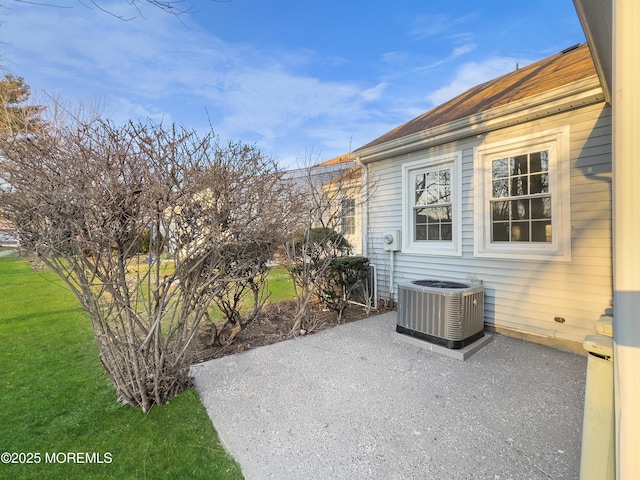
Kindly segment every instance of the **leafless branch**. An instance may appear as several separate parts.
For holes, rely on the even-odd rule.
[[[9,160],[0,171],[0,207],[15,224],[23,246],[31,250],[67,283],[89,314],[102,359],[122,402],[140,407],[146,412],[154,405],[162,405],[189,385],[188,368],[201,321],[208,318],[211,304],[240,279],[254,284],[270,255],[290,232],[288,212],[281,207],[288,199],[275,164],[256,149],[239,143],[221,144],[213,134],[202,136],[181,127],[131,123],[120,128],[96,118],[87,123],[68,116],[66,120],[54,122],[36,135],[14,135],[0,139],[0,157]],[[217,326],[227,343],[248,323],[245,317],[228,328]]]

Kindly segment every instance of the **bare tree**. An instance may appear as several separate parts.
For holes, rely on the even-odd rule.
[[[206,183],[206,195],[216,199],[216,212],[224,236],[225,253],[233,260],[225,263],[225,276],[221,287],[215,291],[214,300],[224,316],[223,321],[213,322],[212,343],[224,346],[232,342],[240,332],[250,324],[257,316],[268,297],[266,286],[268,273],[267,264],[290,234],[296,219],[297,195],[286,183],[281,181],[281,174],[273,161],[264,157],[255,147],[239,144],[228,144],[226,148],[218,151],[208,172]],[[251,303],[251,309],[240,310]],[[251,302],[246,302],[249,295]]]
[[[256,263],[236,272],[238,276],[226,281],[223,288],[218,291],[214,298],[215,303],[224,316],[222,320],[216,321],[210,318],[212,325],[211,345],[227,346],[233,342],[239,333],[257,318],[270,295],[267,288],[268,269],[265,264]],[[244,303],[250,298],[250,308]],[[248,311],[243,311],[243,307],[247,307]]]
[[[181,15],[193,11],[194,6],[192,0],[125,0],[122,2],[137,8],[144,4],[157,8],[174,15]],[[68,2],[60,2],[56,0],[13,0],[17,3],[29,4],[35,6],[59,8],[70,8]],[[78,0],[78,4],[88,8],[94,8],[98,10],[115,16],[123,20],[130,20],[131,18],[114,14],[105,3],[98,0],[88,0],[86,1]],[[212,1],[231,1],[229,0],[209,0]]]
[[[336,260],[352,254],[352,247],[343,234],[345,223],[343,205],[359,207],[365,202],[366,191],[371,192],[372,188],[364,189],[361,168],[354,167],[337,171],[325,171],[321,165],[306,168],[303,175],[297,179],[297,187],[303,196],[304,213],[301,217],[295,236],[289,239],[286,245],[286,255],[288,268],[294,282],[296,298],[296,314],[290,334],[295,335],[301,332],[309,332],[318,326],[318,322],[310,307],[314,300],[322,302],[327,306],[337,311],[339,320],[347,305],[353,286],[343,290],[335,276],[340,274],[335,270]]]
[[[21,241],[66,282],[89,314],[102,361],[114,384],[121,402],[141,407],[146,413],[153,405],[163,405],[190,384],[188,370],[198,329],[212,302],[241,271],[249,279],[288,232],[282,207],[272,208],[267,193],[280,176],[274,165],[254,148],[240,144],[220,145],[212,134],[201,137],[181,127],[131,123],[121,128],[100,120],[86,124],[61,123],[36,136],[14,136],[0,141],[0,156],[10,159],[2,173],[0,204],[17,228]],[[150,237],[150,255],[139,255],[142,236]],[[162,254],[173,253],[173,261],[161,261]]]

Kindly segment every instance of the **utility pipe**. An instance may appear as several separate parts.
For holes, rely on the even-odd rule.
[[[368,257],[368,232],[369,210],[369,170],[367,165],[362,162],[358,155],[355,159],[355,164],[363,169],[362,179],[363,183],[361,191],[362,192],[363,202],[361,203],[362,207],[361,236],[361,240],[362,254],[364,257]]]
[[[394,297],[394,287],[393,289],[394,281],[394,254],[395,252],[392,248],[390,251],[390,265],[389,286],[390,300],[393,301]]]

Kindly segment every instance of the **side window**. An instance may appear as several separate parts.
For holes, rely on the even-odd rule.
[[[490,202],[491,224],[491,242],[539,242],[552,243],[552,197],[549,187],[549,150],[544,150],[511,157],[502,158],[491,161],[492,180],[492,193]]]
[[[403,222],[402,227],[403,251],[417,254],[460,256],[461,252],[462,206],[461,167],[461,151],[445,155],[431,156],[403,165]]]
[[[511,258],[521,260],[539,260],[544,258],[557,261],[569,261],[571,256],[570,207],[570,173],[569,126],[507,141],[485,144],[475,149],[474,177],[475,189],[474,207],[476,228],[474,239],[474,252],[477,257]]]
[[[414,241],[452,241],[452,201],[451,168],[445,168],[419,172],[414,175],[414,183],[415,187],[414,194],[413,216],[414,224]]]
[[[341,231],[342,235],[355,235],[356,229],[355,201],[356,200],[351,198],[347,198],[342,200],[341,205]]]

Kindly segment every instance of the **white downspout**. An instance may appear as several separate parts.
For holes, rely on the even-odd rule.
[[[364,200],[362,203],[361,242],[361,249],[363,257],[368,257],[368,232],[369,210],[369,171],[368,166],[364,164],[358,155],[355,160],[356,165],[360,166],[363,170],[362,180],[364,184],[362,188],[362,195]]]
[[[394,254],[395,252],[392,248],[389,253],[390,253],[390,265],[389,286],[389,292],[390,296],[389,297],[392,302],[394,298],[394,286],[393,288],[394,282]]]

